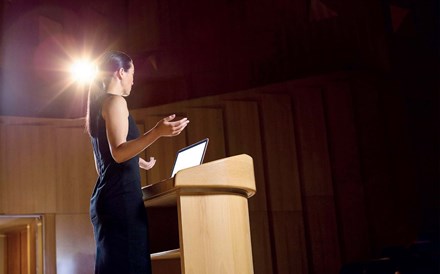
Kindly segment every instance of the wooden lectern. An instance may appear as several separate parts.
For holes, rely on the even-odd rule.
[[[176,248],[169,250],[159,250],[151,255],[153,266],[153,273],[220,274],[244,274],[253,273],[252,252],[247,199],[255,194],[256,190],[252,157],[243,154],[222,159],[179,171],[174,177],[142,188],[145,205],[149,214],[150,227],[160,227],[157,232],[149,235],[153,241],[167,240],[172,235],[166,233],[175,226],[177,238]],[[164,221],[170,212],[174,221]],[[160,243],[155,243],[156,249],[162,248]],[[165,245],[165,249],[170,247]]]

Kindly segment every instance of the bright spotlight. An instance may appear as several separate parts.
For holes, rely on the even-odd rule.
[[[91,82],[96,75],[97,73],[97,69],[95,65],[89,61],[85,60],[79,60],[72,64],[71,69],[72,78],[77,82],[82,84],[86,84]]]

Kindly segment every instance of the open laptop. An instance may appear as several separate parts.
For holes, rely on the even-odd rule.
[[[202,164],[205,155],[209,140],[209,137],[199,141],[189,146],[183,148],[177,151],[175,160],[170,177],[174,177],[177,172],[183,169],[195,166]]]

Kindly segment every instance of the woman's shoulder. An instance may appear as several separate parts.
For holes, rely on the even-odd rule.
[[[124,97],[119,95],[109,94],[107,94],[103,101],[103,107],[114,107],[123,106],[121,107],[127,106],[127,103]]]
[[[108,94],[104,100],[102,106],[102,113],[105,117],[108,113],[113,112],[128,111],[127,104],[127,103],[124,97],[118,95]]]

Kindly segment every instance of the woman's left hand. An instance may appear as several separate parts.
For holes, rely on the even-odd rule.
[[[145,170],[149,170],[150,169],[155,165],[156,161],[154,157],[150,157],[150,159],[151,160],[147,161],[141,158],[139,158],[139,167]]]

